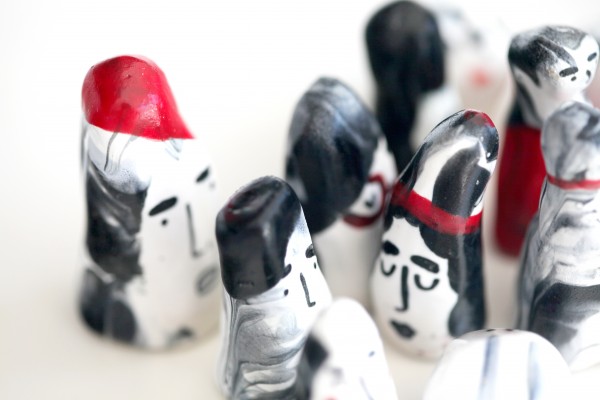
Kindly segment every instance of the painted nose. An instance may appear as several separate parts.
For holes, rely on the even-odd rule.
[[[401,307],[396,307],[395,310],[399,312],[403,312],[408,310],[409,306],[408,280],[408,267],[403,265],[400,277],[400,291]]]
[[[201,252],[199,250],[197,246],[197,241],[196,236],[197,234],[191,206],[188,202],[186,205],[186,211],[188,226],[188,233],[190,245],[190,253],[192,258],[197,258],[201,256]]]

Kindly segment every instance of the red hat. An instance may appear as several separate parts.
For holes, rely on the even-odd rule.
[[[105,61],[92,67],[86,75],[82,89],[82,102],[85,118],[89,123],[107,131],[123,133],[162,141],[173,138],[182,139],[192,139],[192,135],[179,115],[173,95],[164,74],[156,64],[146,58],[130,56],[120,56]]]

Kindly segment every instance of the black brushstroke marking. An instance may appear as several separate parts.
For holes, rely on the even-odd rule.
[[[578,72],[578,67],[571,67],[564,69],[559,72],[559,76],[564,77],[574,74]]]
[[[168,224],[168,220],[167,219],[163,219],[161,222],[161,223],[162,226],[166,226]]]
[[[203,181],[209,176],[210,172],[210,167],[207,167],[204,171],[200,173],[200,175],[196,178],[196,182],[199,183]]]
[[[385,254],[394,255],[398,255],[400,252],[397,246],[396,246],[391,242],[387,240],[382,244],[382,249]]]
[[[284,292],[284,296],[287,296],[289,294],[289,290],[287,289],[285,289]]]
[[[281,276],[286,277],[290,273],[292,269],[292,265],[291,264],[287,264],[284,269],[283,271],[283,275]]]
[[[415,255],[410,257],[411,261],[416,265],[428,271],[433,273],[437,273],[439,272],[439,268],[438,264],[424,257],[418,256]]]
[[[85,269],[83,281],[83,286],[80,303],[80,310],[83,320],[94,330],[99,333],[104,333],[105,327],[105,315],[110,299],[110,286],[106,284],[90,269]]]
[[[118,132],[114,132],[109,140],[107,147],[106,157],[105,160],[105,164],[103,168],[104,172],[107,169],[109,161],[111,147],[114,140],[118,134]]]
[[[191,254],[193,258],[199,258],[202,254],[196,247],[196,238],[193,221],[193,217],[191,207],[189,204],[186,204],[186,212],[188,223],[189,236],[190,240],[190,244]]]
[[[119,300],[115,300],[110,306],[108,310],[106,323],[109,328],[109,334],[116,339],[124,342],[131,343],[134,341],[136,332],[136,325],[135,318],[132,312],[126,304]]]
[[[408,310],[409,306],[409,302],[408,281],[408,275],[409,271],[407,265],[402,267],[401,279],[400,292],[400,296],[402,300],[402,307],[396,307],[395,310],[401,312]]]
[[[591,71],[590,70],[586,70],[586,74],[589,79],[591,76]]]
[[[486,342],[486,345],[484,362],[480,384],[480,394],[479,398],[484,399],[490,399],[494,397],[494,393],[496,393],[495,387],[498,364],[498,357],[499,337],[494,335],[490,337]]]
[[[576,76],[573,76],[571,79],[571,81],[575,81],[577,79]]]
[[[365,201],[364,203],[367,208],[372,209],[376,204],[377,195],[375,194],[373,194],[370,198]]]
[[[196,282],[196,290],[200,295],[204,295],[210,293],[217,283],[219,274],[218,267],[216,266],[212,266],[201,274],[200,275]]]
[[[380,267],[381,271],[384,276],[389,276],[393,274],[396,268],[396,264],[392,264],[390,270],[388,271],[385,270],[384,263],[382,259],[380,262]]]
[[[310,258],[315,256],[315,253],[313,244],[311,243],[306,250],[305,254],[306,258]]]
[[[316,302],[312,301],[310,301],[310,296],[306,282],[306,281],[302,273],[300,273],[300,278],[305,295],[306,301],[307,304],[309,308],[315,306]]]
[[[592,61],[593,60],[597,57],[597,53],[595,52],[591,54],[590,54],[587,59],[588,61]]]
[[[416,274],[418,275],[415,275],[415,283],[418,288],[425,291],[433,290],[439,283],[439,279],[434,279],[432,283],[429,287],[423,285],[420,278],[420,275]]]
[[[390,323],[396,332],[402,337],[407,339],[411,339],[416,333],[416,332],[410,325],[402,323],[397,322],[393,320],[390,320]]]
[[[165,200],[164,200],[154,207],[149,211],[149,216],[154,216],[171,208],[175,206],[177,202],[177,197],[172,197]]]

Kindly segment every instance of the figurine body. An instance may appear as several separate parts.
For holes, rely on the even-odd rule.
[[[319,312],[331,303],[331,295],[319,267],[300,204],[294,192],[285,182],[273,177],[263,177],[252,182],[235,193],[218,214],[216,229],[222,269],[221,273],[225,290],[223,294],[222,343],[218,371],[221,389],[228,399],[295,399],[297,368],[305,341]]]
[[[141,347],[156,349],[170,347],[182,339],[199,336],[216,326],[218,303],[218,261],[213,231],[217,205],[214,175],[202,144],[190,134],[177,112],[174,100],[162,71],[152,62],[143,58],[123,56],[105,61],[92,67],[85,79],[82,93],[84,113],[83,159],[88,217],[85,253],[85,275],[80,300],[80,308],[84,321],[98,333]]]
[[[566,101],[585,101],[584,91],[590,83],[596,71],[598,60],[598,43],[589,35],[574,28],[553,26],[525,32],[516,36],[511,43],[509,51],[509,60],[514,78],[517,83],[517,101],[506,131],[499,170],[499,186],[495,229],[497,242],[501,250],[512,255],[519,254],[529,223],[537,210],[542,184],[546,173],[540,145],[540,130],[546,118]]]
[[[581,103],[570,103],[554,113],[545,123],[542,136],[542,147],[548,173],[538,213],[531,223],[522,260],[520,285],[520,308],[519,327],[533,331],[543,336],[555,345],[573,369],[581,369],[600,361],[600,280],[598,272],[598,261],[600,257],[600,222],[598,215],[600,208],[600,112],[592,107]]]
[[[430,358],[438,357],[447,343],[455,337],[483,326],[485,317],[482,269],[481,229],[482,201],[485,188],[496,163],[498,147],[498,137],[496,129],[485,114],[468,110],[455,114],[443,121],[432,131],[405,170],[395,183],[391,199],[385,217],[385,227],[380,254],[375,264],[371,278],[371,295],[377,324],[384,337],[398,348],[410,354]]]
[[[448,346],[428,383],[423,400],[457,399],[468,400],[529,400],[533,399],[558,400],[566,398],[569,394],[570,371],[560,354],[548,341],[536,334],[524,331],[487,329],[489,330],[468,333],[455,340]]]
[[[371,399],[394,400],[398,398],[387,364],[382,343],[376,326],[364,308],[358,303],[350,299],[341,298],[334,301],[332,305],[322,312],[315,323],[307,340],[299,370],[300,377],[298,398],[314,400],[343,399],[367,400]]]
[[[321,78],[310,88],[297,105],[291,125],[286,173],[286,178],[298,195],[306,214],[307,222],[313,236],[316,251],[333,296],[350,296],[368,307],[368,278],[379,247],[379,243],[383,228],[383,213],[388,189],[396,175],[392,156],[387,152],[385,140],[375,119],[354,93],[346,86],[335,79]]]

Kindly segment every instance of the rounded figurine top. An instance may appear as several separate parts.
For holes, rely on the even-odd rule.
[[[193,138],[178,112],[174,97],[168,84],[165,76],[158,66],[147,58],[135,56],[119,56],[105,61],[93,66],[88,72],[83,83],[82,94],[83,111],[87,122],[107,131],[124,133],[161,141],[172,139],[189,139]]]
[[[260,294],[273,287],[290,272],[284,261],[289,240],[294,230],[299,228],[299,222],[305,230],[305,222],[300,220],[302,210],[297,196],[288,184],[279,178],[268,176],[255,180],[237,191],[217,215],[216,224],[216,234],[221,260],[221,273],[224,286],[231,297],[238,299],[245,299]]]

